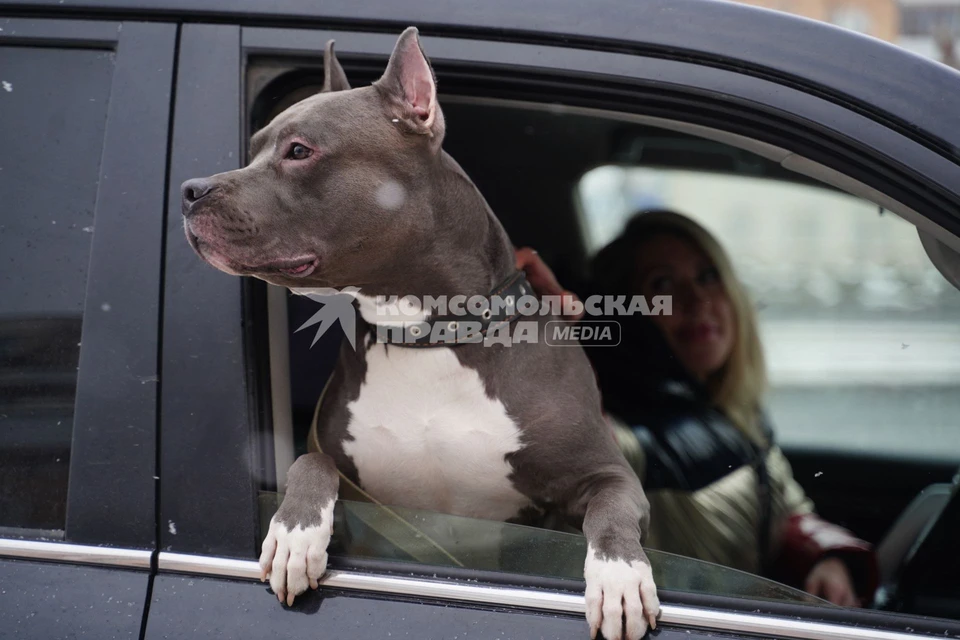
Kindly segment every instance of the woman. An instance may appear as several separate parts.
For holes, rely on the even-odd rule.
[[[619,316],[623,336],[619,349],[588,349],[596,369],[605,407],[615,425],[616,439],[643,483],[651,504],[651,526],[647,546],[773,577],[846,607],[869,602],[876,586],[876,562],[870,546],[843,529],[818,518],[772,436],[762,410],[765,370],[754,310],[724,251],[711,235],[691,219],[665,210],[635,215],[620,236],[598,254],[593,265],[593,293],[613,295],[671,296],[672,313],[652,316]],[[541,274],[546,269],[531,254],[520,251],[517,262],[553,290],[555,283]]]

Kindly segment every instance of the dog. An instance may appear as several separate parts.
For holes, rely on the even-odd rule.
[[[379,305],[390,296],[487,296],[500,289],[525,285],[516,274],[512,243],[475,185],[442,147],[445,123],[437,98],[435,75],[413,26],[400,35],[382,77],[371,86],[351,89],[330,40],[325,49],[323,91],[288,108],[252,137],[247,167],[183,183],[182,206],[186,238],[201,259],[226,273],[254,277],[294,290],[340,290],[351,286],[359,311],[356,347],[345,344],[326,390],[316,430],[321,452],[305,453],[290,468],[285,496],[263,542],[260,566],[279,600],[289,605],[309,587],[317,588],[326,567],[340,473],[386,504],[494,520],[535,524],[551,512],[584,532],[588,547],[584,565],[586,615],[591,637],[638,639],[656,624],[660,604],[643,544],[650,510],[641,485],[604,424],[596,381],[583,350],[522,341],[509,347],[471,342],[452,344],[391,344],[371,339],[379,328]]]

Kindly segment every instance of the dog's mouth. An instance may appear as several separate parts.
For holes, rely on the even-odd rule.
[[[246,268],[252,272],[262,273],[277,272],[290,277],[301,278],[309,276],[316,270],[319,265],[319,259],[315,256],[306,256],[301,258],[290,260],[278,261]]]
[[[236,275],[281,275],[293,278],[306,278],[315,272],[319,266],[319,259],[316,255],[308,254],[296,258],[277,260],[259,263],[246,263],[228,257],[214,245],[191,230],[188,224],[186,228],[186,233],[189,243],[200,256],[217,268],[227,271]]]

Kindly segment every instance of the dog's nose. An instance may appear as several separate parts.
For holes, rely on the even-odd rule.
[[[210,193],[216,189],[216,184],[211,180],[207,178],[196,178],[185,181],[181,186],[182,200],[182,213],[187,216],[195,204]]]

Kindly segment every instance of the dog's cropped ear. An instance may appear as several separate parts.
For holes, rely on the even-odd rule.
[[[341,91],[351,89],[343,69],[336,57],[334,50],[335,40],[329,40],[326,45],[324,55],[324,80],[321,92]]]
[[[436,82],[433,70],[420,45],[418,30],[410,26],[399,37],[384,74],[374,85],[379,89],[385,100],[389,116],[396,121],[402,122],[413,132],[430,136],[432,146],[439,148],[444,132],[444,119],[437,100]]]

